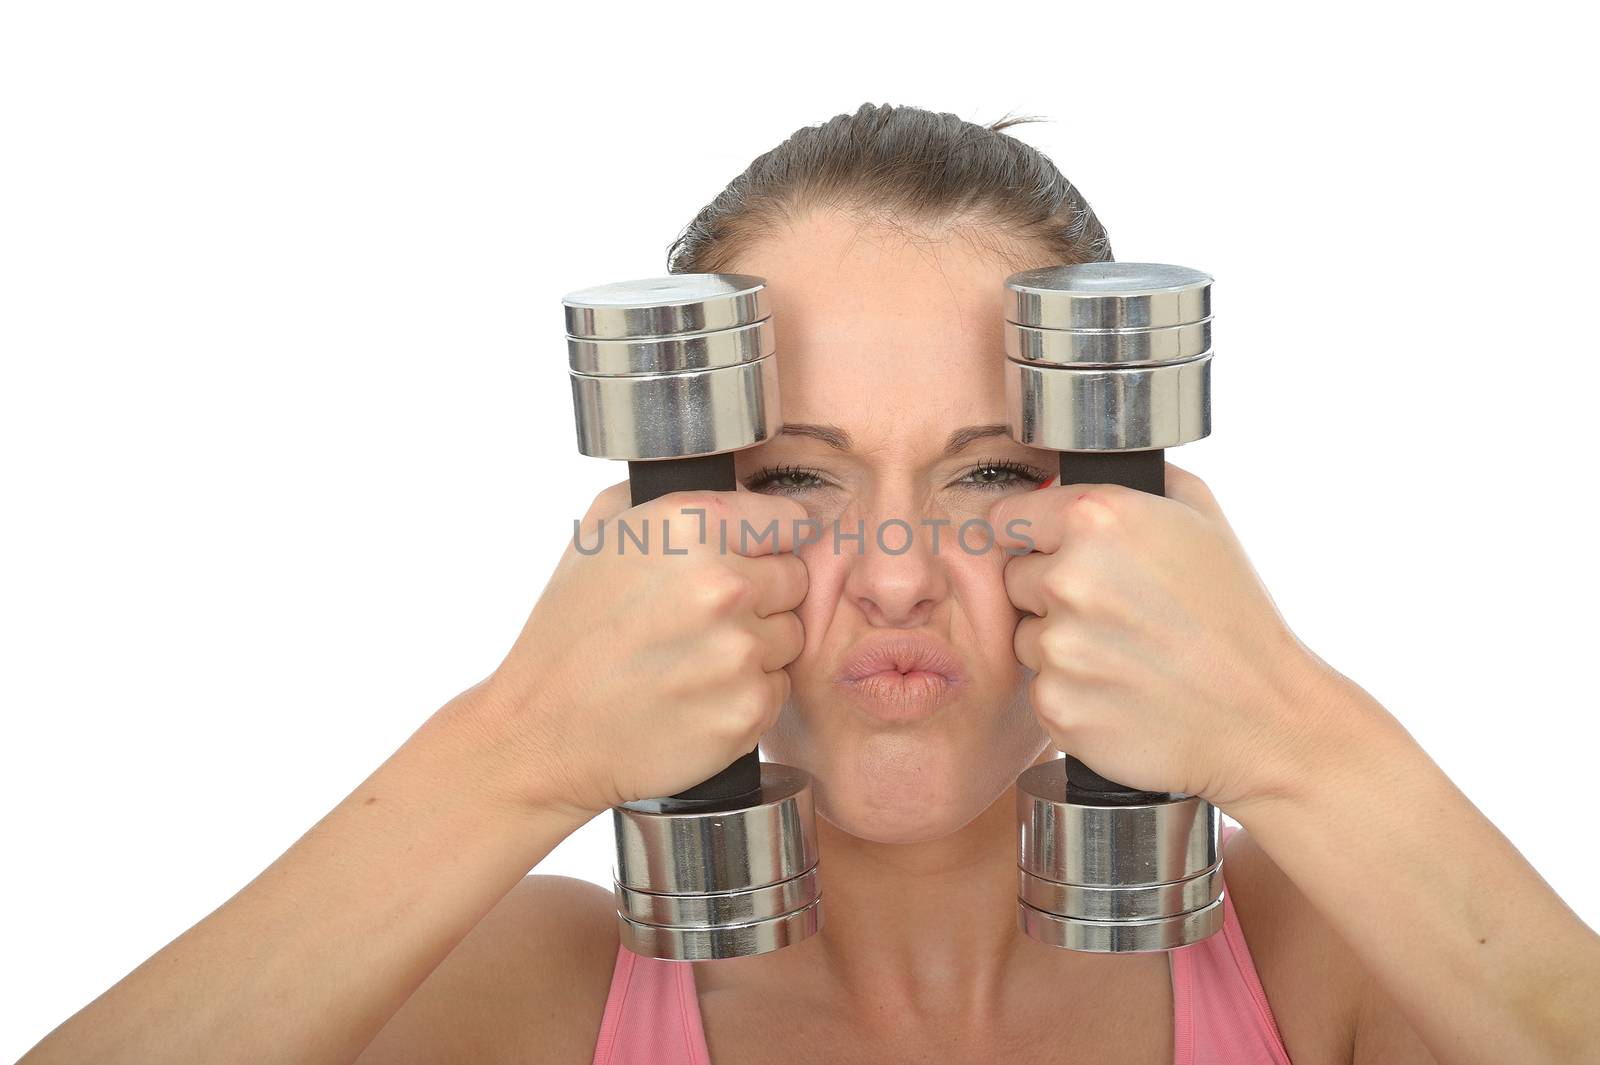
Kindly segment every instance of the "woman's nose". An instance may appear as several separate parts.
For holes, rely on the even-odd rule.
[[[849,568],[843,591],[874,627],[911,628],[924,625],[949,592],[942,550],[949,545],[932,543],[931,530],[912,520],[892,519],[877,521],[863,520],[860,540],[841,540],[841,551]]]

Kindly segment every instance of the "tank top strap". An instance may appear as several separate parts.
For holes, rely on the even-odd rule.
[[[666,961],[636,955],[619,945],[617,956],[592,1065],[710,1065],[691,963]]]
[[[1219,932],[1198,943],[1172,951],[1170,956],[1174,1001],[1174,1065],[1291,1065],[1289,1058],[1254,965],[1230,893],[1224,892],[1224,926]],[[1238,829],[1228,825],[1223,832],[1223,843]]]

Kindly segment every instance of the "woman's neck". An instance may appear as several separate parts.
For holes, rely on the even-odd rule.
[[[832,985],[858,992],[869,988],[876,1008],[913,1013],[956,1010],[977,1020],[1006,1001],[1006,990],[1022,970],[1046,962],[1048,954],[1019,933],[1016,920],[1017,874],[1014,784],[968,825],[948,836],[922,843],[884,844],[855,837],[818,818],[824,924],[806,953],[819,962]],[[1037,761],[1059,756],[1047,748]]]
[[[731,993],[741,1009],[759,1012],[762,1004],[781,1003],[785,1011],[827,1018],[863,1039],[881,1039],[888,1045],[905,1032],[953,1031],[977,1040],[1013,1032],[1019,1023],[1032,1032],[1041,1010],[1060,1020],[1067,1003],[1100,1019],[1107,1003],[1145,1003],[1170,1018],[1171,987],[1164,955],[1094,955],[1050,948],[1026,938],[1016,925],[1017,873],[1014,783],[972,822],[949,836],[919,844],[883,844],[855,837],[818,817],[823,926],[803,943],[769,954],[695,966],[696,984],[702,999]],[[1048,747],[1035,762],[1060,756]]]

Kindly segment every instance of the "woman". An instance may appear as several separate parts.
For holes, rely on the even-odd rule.
[[[688,1062],[918,1061],[1573,1062],[1600,1057],[1600,943],[1378,704],[1299,643],[1279,616],[1202,481],[1169,465],[1167,499],[1103,485],[1040,493],[1053,457],[1009,439],[996,342],[1004,277],[1021,268],[1110,258],[1109,240],[1088,206],[1045,158],[1000,130],[910,108],[862,106],[763,155],[704,210],[672,248],[671,270],[757,273],[781,310],[784,434],[737,456],[741,492],[662,497],[629,518],[677,524],[687,503],[734,522],[937,520],[1029,521],[1033,553],[937,551],[927,534],[900,554],[824,541],[749,557],[693,547],[683,556],[567,552],[501,667],[450,703],[253,883],[51,1034],[25,1062]],[[610,894],[586,882],[524,875],[567,835],[611,804],[684,790],[761,738],[768,756],[814,775],[827,921],[819,935],[774,954],[686,967],[619,951]],[[1094,956],[1044,947],[1016,931],[1012,785],[1020,772],[1062,748],[1128,785],[1205,795],[1243,825],[1225,844],[1228,922],[1223,934],[1170,955]],[[837,678],[851,656],[879,648],[936,667],[864,689]],[[585,537],[629,508],[623,485],[602,492],[585,518]]]

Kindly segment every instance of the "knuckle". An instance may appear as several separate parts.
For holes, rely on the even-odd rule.
[[[747,630],[730,627],[720,631],[715,635],[712,652],[715,660],[734,677],[743,677],[754,667],[760,666],[762,648],[759,638]]]
[[[753,730],[744,707],[729,701],[715,719],[712,735],[719,745],[730,747],[743,747]]]
[[[1094,683],[1105,679],[1109,673],[1102,649],[1074,626],[1056,625],[1046,627],[1040,638],[1040,653],[1044,668],[1039,672],[1049,675],[1053,683],[1076,684]]]
[[[730,738],[735,739],[743,745],[753,745],[767,728],[769,720],[774,711],[772,689],[764,673],[744,684],[729,701],[729,722]]]
[[[660,523],[669,528],[674,546],[704,542],[717,543],[716,525],[727,508],[727,504],[718,493],[698,490],[669,493],[646,502],[639,508],[653,523]]]
[[[1037,716],[1041,718],[1057,736],[1068,735],[1075,731],[1076,722],[1072,713],[1072,701],[1066,687],[1058,678],[1042,673],[1029,682],[1029,698]]]
[[[694,582],[694,600],[706,617],[725,618],[735,615],[752,604],[753,587],[746,578],[723,565],[713,565],[696,575]]]
[[[677,509],[671,498],[664,496],[658,496],[647,500],[631,508],[641,522],[645,520],[659,521],[676,514]]]
[[[614,485],[603,490],[592,499],[583,516],[583,524],[589,525],[625,507],[625,501],[618,499],[618,488],[627,486]]]
[[[704,670],[693,663],[680,661],[673,666],[664,670],[657,679],[656,683],[660,697],[674,702],[692,698],[703,692],[705,683]]]
[[[733,662],[742,673],[758,673],[765,672],[763,668],[766,655],[766,644],[758,634],[745,632],[740,640],[735,643]]]
[[[1119,492],[1108,486],[1099,486],[1083,490],[1068,500],[1062,518],[1065,530],[1080,537],[1085,536],[1103,535],[1114,530],[1121,522],[1124,502]]]
[[[1075,568],[1058,564],[1047,570],[1041,582],[1041,587],[1047,599],[1065,606],[1080,606],[1088,594],[1087,582]]]
[[[724,512],[728,505],[723,493],[700,489],[692,489],[670,493],[660,499],[663,507],[674,513],[685,510],[705,510],[708,514]]]
[[[1079,672],[1083,657],[1083,647],[1076,633],[1062,625],[1046,626],[1039,638],[1040,658],[1050,672],[1070,674]]]
[[[1111,583],[1099,573],[1099,566],[1085,565],[1080,561],[1072,564],[1059,564],[1049,571],[1043,581],[1043,589],[1047,600],[1069,609],[1076,614],[1107,620],[1123,619],[1124,610]]]
[[[586,545],[594,543],[598,535],[602,523],[609,527],[628,509],[627,482],[606,488],[593,498],[578,523],[575,531]],[[613,535],[608,528],[607,535]]]
[[[1212,498],[1212,492],[1207,483],[1202,477],[1188,470],[1169,464],[1166,470],[1166,477],[1169,484],[1178,483],[1191,493],[1207,498]]]

